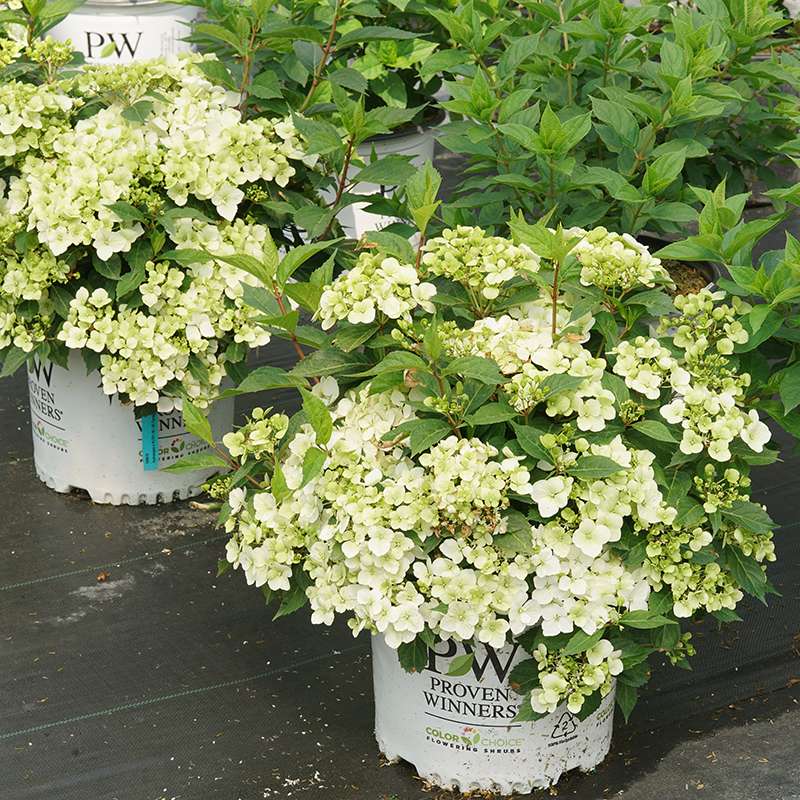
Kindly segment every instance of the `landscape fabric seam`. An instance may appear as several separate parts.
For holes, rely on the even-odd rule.
[[[121,711],[136,709],[171,700],[244,684],[252,681],[266,678],[357,651],[366,651],[368,647],[364,643],[307,658],[282,667],[271,669],[254,675],[189,689],[122,704],[99,710],[0,734],[0,741],[74,723],[112,715]]]
[[[158,551],[128,558],[99,565],[84,567],[56,574],[0,586],[0,592],[42,583],[87,572],[121,566],[126,564],[168,555],[162,551]],[[230,534],[220,534],[215,536],[200,540],[196,540],[184,545],[166,548],[173,552],[186,550],[196,546],[228,538]]]

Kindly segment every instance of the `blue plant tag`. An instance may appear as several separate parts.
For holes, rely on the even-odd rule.
[[[150,471],[157,470],[159,465],[158,421],[158,412],[140,418],[142,438],[142,452],[144,471]]]

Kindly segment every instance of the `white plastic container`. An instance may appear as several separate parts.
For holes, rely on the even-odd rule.
[[[180,410],[159,414],[153,425],[153,447],[148,451],[155,457],[155,435],[157,431],[157,468],[146,470],[143,462],[142,421],[135,419],[132,405],[123,405],[116,396],[110,397],[102,392],[98,373],[87,374],[79,353],[71,352],[68,371],[48,361],[33,360],[27,365],[35,466],[38,477],[55,491],[65,493],[75,489],[85,490],[94,502],[118,505],[152,504],[186,498],[198,494],[201,484],[215,471],[206,470],[178,473],[165,472],[160,467],[166,466],[185,456],[209,451],[209,445],[185,431]],[[210,414],[210,422],[216,438],[233,428],[233,400],[227,399],[213,404]]]
[[[200,13],[196,7],[165,3],[154,0],[142,0],[135,2],[128,0],[107,0],[96,2],[89,1],[78,8],[48,33],[58,40],[71,40],[74,48],[84,54],[87,62],[108,64],[125,63],[172,55],[192,48],[182,40],[189,32],[188,24]],[[108,55],[103,52],[110,45],[112,50]]]
[[[370,162],[373,147],[378,160],[390,155],[411,156],[411,163],[416,167],[422,167],[426,161],[433,161],[435,138],[433,128],[420,127],[407,133],[385,136],[363,143],[358,149],[358,154],[366,163]],[[382,229],[398,220],[393,217],[370,213],[364,210],[370,204],[362,202],[353,204],[342,210],[337,217],[346,235],[351,238],[359,238],[365,233]],[[386,197],[392,197],[395,188],[371,183],[359,183],[348,190],[356,194],[380,194]],[[358,174],[359,167],[352,167],[348,175],[351,179]],[[326,198],[329,203],[333,198],[333,193],[326,193]]]
[[[503,794],[526,793],[555,784],[564,772],[576,768],[586,771],[600,764],[609,751],[613,726],[614,690],[605,697],[597,710],[582,722],[564,707],[536,722],[512,723],[522,698],[508,685],[508,676],[515,665],[529,656],[516,646],[507,646],[497,652],[478,643],[471,671],[462,677],[447,676],[451,658],[468,652],[469,644],[441,641],[429,655],[428,667],[420,673],[406,673],[400,665],[396,652],[387,646],[382,636],[372,637],[373,672],[376,714],[375,731],[380,750],[390,760],[404,759],[412,764],[423,779],[442,787],[468,792],[474,790],[495,791]]]

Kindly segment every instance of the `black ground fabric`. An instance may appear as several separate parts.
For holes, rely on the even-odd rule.
[[[223,553],[225,535],[213,527],[214,516],[187,503],[161,507],[114,508],[94,505],[82,497],[54,494],[36,479],[32,461],[25,375],[0,382],[0,667],[0,799],[5,800],[285,800],[450,800],[451,795],[425,787],[407,766],[382,764],[374,741],[369,637],[353,638],[346,626],[313,627],[304,613],[273,622],[259,592],[246,586],[240,572],[216,578],[216,563]],[[800,800],[800,533],[798,459],[786,441],[783,461],[756,474],[755,499],[766,504],[781,527],[776,536],[779,557],[769,576],[781,594],[766,605],[743,603],[744,622],[723,628],[704,623],[693,631],[699,652],[692,672],[660,667],[628,726],[618,719],[610,757],[591,775],[570,774],[546,797],[660,799],[687,797],[726,800]],[[295,401],[289,392],[243,398],[239,415],[258,404],[283,408]],[[257,353],[259,363],[291,364],[292,350],[277,342]]]

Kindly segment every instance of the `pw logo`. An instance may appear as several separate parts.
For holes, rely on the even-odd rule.
[[[573,715],[568,712],[564,712],[558,720],[552,732],[551,737],[553,739],[557,739],[564,738],[571,735],[577,731],[577,724]]]
[[[135,42],[130,41],[128,33],[103,33],[86,31],[86,39],[87,57],[91,58],[104,55],[104,49],[110,46],[117,58],[121,58],[127,49],[127,51],[132,59],[133,58],[139,45],[143,34],[139,32],[130,35],[132,39],[135,35]]]
[[[53,362],[42,363],[39,358],[35,357],[28,362],[28,371],[30,375],[35,375],[37,381],[42,381],[43,379],[47,386],[51,385],[52,374],[53,370]]]

